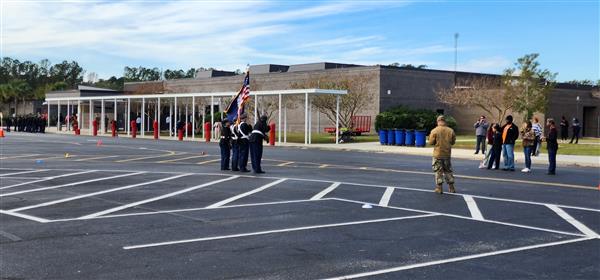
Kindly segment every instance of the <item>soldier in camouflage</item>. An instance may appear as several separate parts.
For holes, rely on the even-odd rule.
[[[456,192],[454,185],[454,179],[451,161],[451,151],[452,145],[454,145],[456,141],[455,131],[447,126],[444,116],[438,116],[437,121],[437,127],[432,130],[429,137],[429,144],[434,146],[432,166],[433,170],[435,173],[435,181],[436,185],[435,192],[439,194],[443,194],[443,188],[442,188],[444,181],[449,185],[449,192],[454,193]]]

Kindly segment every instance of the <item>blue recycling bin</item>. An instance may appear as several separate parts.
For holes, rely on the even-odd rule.
[[[388,139],[387,144],[390,145],[395,145],[395,130],[389,129],[387,135]]]
[[[395,140],[396,140],[395,144],[399,146],[404,145],[405,141],[405,133],[404,129],[398,129],[394,131],[395,133]]]
[[[405,135],[405,145],[408,146],[414,146],[415,144],[414,130],[406,130]]]
[[[387,130],[381,129],[379,131],[379,136],[380,144],[383,145],[387,145]]]
[[[426,145],[426,131],[422,130],[419,130],[415,131],[415,145],[418,147],[425,147]]]

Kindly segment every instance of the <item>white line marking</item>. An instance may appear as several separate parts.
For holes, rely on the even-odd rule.
[[[147,203],[167,198],[188,192],[198,189],[206,187],[234,179],[238,178],[240,176],[232,176],[227,178],[213,181],[192,187],[181,190],[163,195],[148,199],[128,204],[112,208],[106,210],[80,217],[82,219],[88,219],[93,218],[111,213],[136,206]]]
[[[179,155],[174,152],[169,152],[171,153],[160,155],[148,156],[135,158],[119,160],[115,161],[116,162],[122,163],[123,162],[127,162],[140,160],[157,158],[176,155]]]
[[[51,221],[49,220],[25,214],[8,211],[4,210],[0,210],[0,214],[4,214],[22,218],[38,222],[42,223],[46,223]]]
[[[457,218],[489,223],[497,224],[516,227],[535,230],[548,232],[566,235],[575,236],[581,237],[586,235],[577,233],[567,232],[544,228],[530,226],[518,224],[497,221],[489,220],[476,220],[471,217],[457,215],[438,212],[429,211],[410,208],[390,206],[386,206],[386,208],[396,209],[408,211],[424,213],[433,214],[437,214],[441,216]],[[330,198],[333,200],[343,201],[361,204],[369,203],[367,202],[346,199],[336,198]]]
[[[203,207],[182,209],[168,210],[149,212],[142,212],[119,214],[109,215],[105,215],[88,219],[95,219],[116,218],[134,216],[154,215],[159,214],[164,214],[184,212],[199,211],[213,211],[221,209],[234,208],[245,207],[262,206],[267,205],[286,204],[308,202],[316,202],[314,201],[305,199],[303,200],[298,200],[278,201],[274,202],[254,203],[249,204],[227,205],[218,208],[210,209]],[[80,218],[69,218],[65,219],[60,219],[52,220],[49,222],[63,222],[68,221],[83,220]],[[328,198],[319,200],[321,201],[332,200]]]
[[[0,194],[0,197],[15,195],[19,194],[26,193],[41,191],[45,190],[61,188],[66,187],[78,185],[94,182],[118,178],[122,177],[138,175],[146,172],[134,172],[136,173],[131,173],[123,174],[107,177],[98,178],[89,180],[71,183],[56,186],[44,187],[35,189],[31,189],[20,191],[10,193]]]
[[[0,236],[4,236],[6,238],[10,239],[12,241],[17,242],[22,240],[21,238],[15,235],[5,231],[1,230],[0,231]]]
[[[476,201],[472,198],[474,197],[470,195],[463,195],[463,197],[467,205],[473,219],[478,220],[485,220],[477,205]]]
[[[255,189],[226,199],[208,206],[206,208],[210,209],[211,208],[216,208],[224,205],[239,199],[259,192],[276,185],[286,180],[285,178],[270,183]]]
[[[373,271],[354,274],[330,278],[325,280],[350,279],[359,278],[377,275],[423,267],[455,262],[492,256],[541,248],[561,245],[589,240],[594,238],[586,237],[578,238],[547,243],[520,247],[490,252],[471,255],[452,258],[447,259],[415,264],[400,266],[384,269]]]
[[[574,218],[569,214],[556,205],[547,204],[546,206],[557,214],[566,221],[572,225],[587,236],[590,237],[600,238],[600,235],[591,229]]]
[[[120,155],[113,155],[111,156],[101,156],[88,158],[84,158],[73,160],[74,161],[87,161],[101,159],[117,157]]]
[[[108,193],[123,190],[141,186],[158,183],[186,176],[193,175],[191,174],[181,174],[170,177],[152,181],[140,183],[126,186],[110,189],[76,196],[58,200],[37,204],[9,210],[10,211],[15,212],[53,205],[84,198]]]
[[[274,230],[256,232],[237,234],[230,235],[199,238],[164,242],[127,246],[122,248],[126,250],[170,245],[186,243],[208,241],[253,236],[270,234],[275,233],[280,233],[315,229],[336,227],[354,225],[385,222],[408,219],[415,219],[436,216],[436,214],[423,214],[421,215],[409,216],[389,218],[368,220],[349,222],[330,224],[307,226]]]
[[[196,163],[200,165],[209,163],[216,162],[220,161],[220,159],[212,159],[214,160],[209,160]]]
[[[39,169],[37,170],[30,170],[18,172],[10,173],[0,174],[0,177],[15,175],[31,173],[41,172],[48,171],[47,169]]]
[[[67,174],[60,175],[49,177],[43,179],[26,182],[16,184],[8,186],[2,187],[0,187],[0,190],[5,189],[11,188],[24,185],[36,183],[44,181],[46,181],[58,178],[72,176],[94,172],[97,170],[87,170],[89,171],[85,171]]]
[[[286,162],[279,164],[276,165],[278,166],[284,166],[289,165],[295,163],[293,162],[289,161],[291,162]]]
[[[10,159],[21,158],[28,157],[32,157],[42,155],[40,154],[28,154],[28,155],[12,156],[10,156],[0,157],[0,160]]]
[[[325,168],[329,166],[328,164],[323,164],[318,167],[320,168]]]
[[[316,200],[321,199],[326,195],[338,187],[341,183],[339,182],[334,182],[334,183],[325,189],[313,196],[310,200]]]
[[[388,206],[390,200],[393,193],[394,189],[393,187],[387,187],[385,191],[380,200],[379,205],[380,206]]]
[[[206,157],[209,155],[200,155],[198,156],[193,156],[185,157],[181,158],[173,159],[158,161],[155,163],[163,163],[174,162],[188,159],[199,158]]]

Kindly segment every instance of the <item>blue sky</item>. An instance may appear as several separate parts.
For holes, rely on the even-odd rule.
[[[122,74],[124,66],[138,66],[166,68],[214,67],[225,70],[243,69],[246,64],[292,64],[325,61],[373,65],[397,63],[425,64],[432,69],[454,69],[454,33],[458,32],[458,70],[491,73],[500,73],[524,54],[539,53],[542,67],[558,73],[558,81],[577,79],[600,79],[600,44],[599,1],[343,1],[73,1],[6,1],[2,3],[2,55],[35,61],[46,58],[55,63],[65,60],[76,60],[89,72],[96,72],[101,79]]]

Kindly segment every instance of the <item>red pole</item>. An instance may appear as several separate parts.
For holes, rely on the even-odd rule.
[[[137,127],[135,119],[134,121],[133,119],[130,123],[131,134],[132,138],[136,138],[137,131]]]
[[[116,137],[117,136],[117,132],[116,121],[112,120],[111,125],[111,127],[112,137]]]
[[[153,125],[154,139],[159,139],[159,135],[158,122],[157,120],[154,120]]]
[[[276,129],[275,123],[272,123],[268,126],[270,126],[269,139],[269,145],[274,146],[275,144],[275,127]]]
[[[92,123],[93,127],[93,136],[97,136],[98,124],[97,120],[95,118]]]
[[[178,140],[181,141],[183,140],[184,133],[184,129],[182,128],[181,127],[178,131]]]
[[[204,130],[205,140],[206,142],[210,142],[211,136],[211,126],[210,122],[205,122],[204,126]]]

